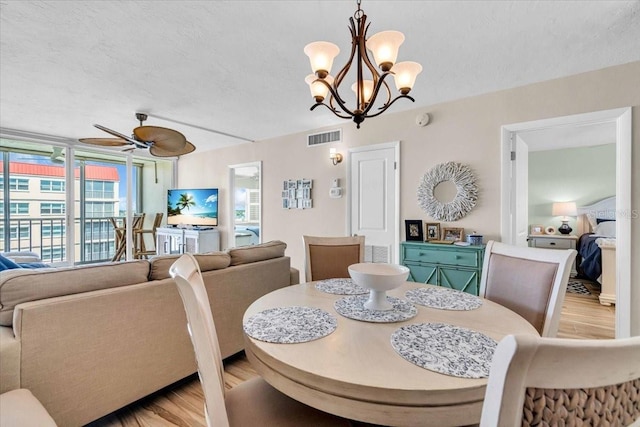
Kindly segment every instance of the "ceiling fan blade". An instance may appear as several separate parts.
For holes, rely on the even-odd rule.
[[[95,127],[101,130],[119,138],[121,138],[128,142],[132,144],[138,145],[141,143],[133,138],[120,133],[116,131],[110,129],[98,124],[94,124],[94,128]]]
[[[184,149],[187,143],[186,139],[183,134],[175,130],[161,127],[151,126],[140,126],[133,130],[134,135],[140,140],[153,143],[153,147],[163,151],[176,153]]]
[[[190,142],[186,141],[186,144],[184,148],[178,151],[169,151],[163,150],[154,145],[152,145],[149,149],[150,154],[157,157],[171,157],[178,156],[190,153],[195,151],[196,147]]]
[[[88,144],[104,146],[119,146],[128,145],[129,143],[123,139],[117,138],[83,138],[78,141]]]

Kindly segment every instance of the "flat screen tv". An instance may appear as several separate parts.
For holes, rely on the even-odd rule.
[[[168,190],[167,205],[167,224],[172,225],[180,225],[202,227],[210,227],[218,225],[218,188],[203,188],[201,189],[172,189]]]

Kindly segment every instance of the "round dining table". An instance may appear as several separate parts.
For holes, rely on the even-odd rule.
[[[245,352],[256,371],[269,383],[284,394],[315,408],[350,419],[387,426],[459,426],[479,423],[488,378],[464,378],[436,372],[413,364],[398,354],[391,345],[391,335],[402,326],[414,324],[433,323],[452,325],[478,332],[498,341],[508,334],[538,334],[534,327],[522,317],[504,307],[485,299],[479,308],[464,311],[430,308],[416,304],[417,315],[403,322],[379,323],[351,319],[337,313],[333,303],[346,296],[328,293],[318,290],[313,281],[276,290],[255,301],[244,313],[245,326],[251,317],[266,310],[281,307],[309,307],[322,309],[337,318],[337,327],[333,332],[321,338],[302,343],[286,344],[267,342],[251,338],[245,331]],[[413,289],[432,286],[406,281],[401,287],[387,292],[388,296],[406,300],[406,292]]]

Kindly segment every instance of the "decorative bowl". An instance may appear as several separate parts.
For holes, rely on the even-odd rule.
[[[409,268],[400,265],[385,263],[359,263],[348,266],[348,270],[351,277],[355,283],[369,290],[369,297],[363,306],[367,309],[374,310],[390,310],[394,308],[387,300],[386,295],[386,291],[394,289],[398,287],[405,282],[409,274]]]

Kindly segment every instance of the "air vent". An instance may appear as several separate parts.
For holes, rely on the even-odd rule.
[[[321,133],[314,134],[308,135],[307,144],[308,147],[329,143],[336,142],[341,142],[341,129],[336,129],[338,130],[333,130]]]

